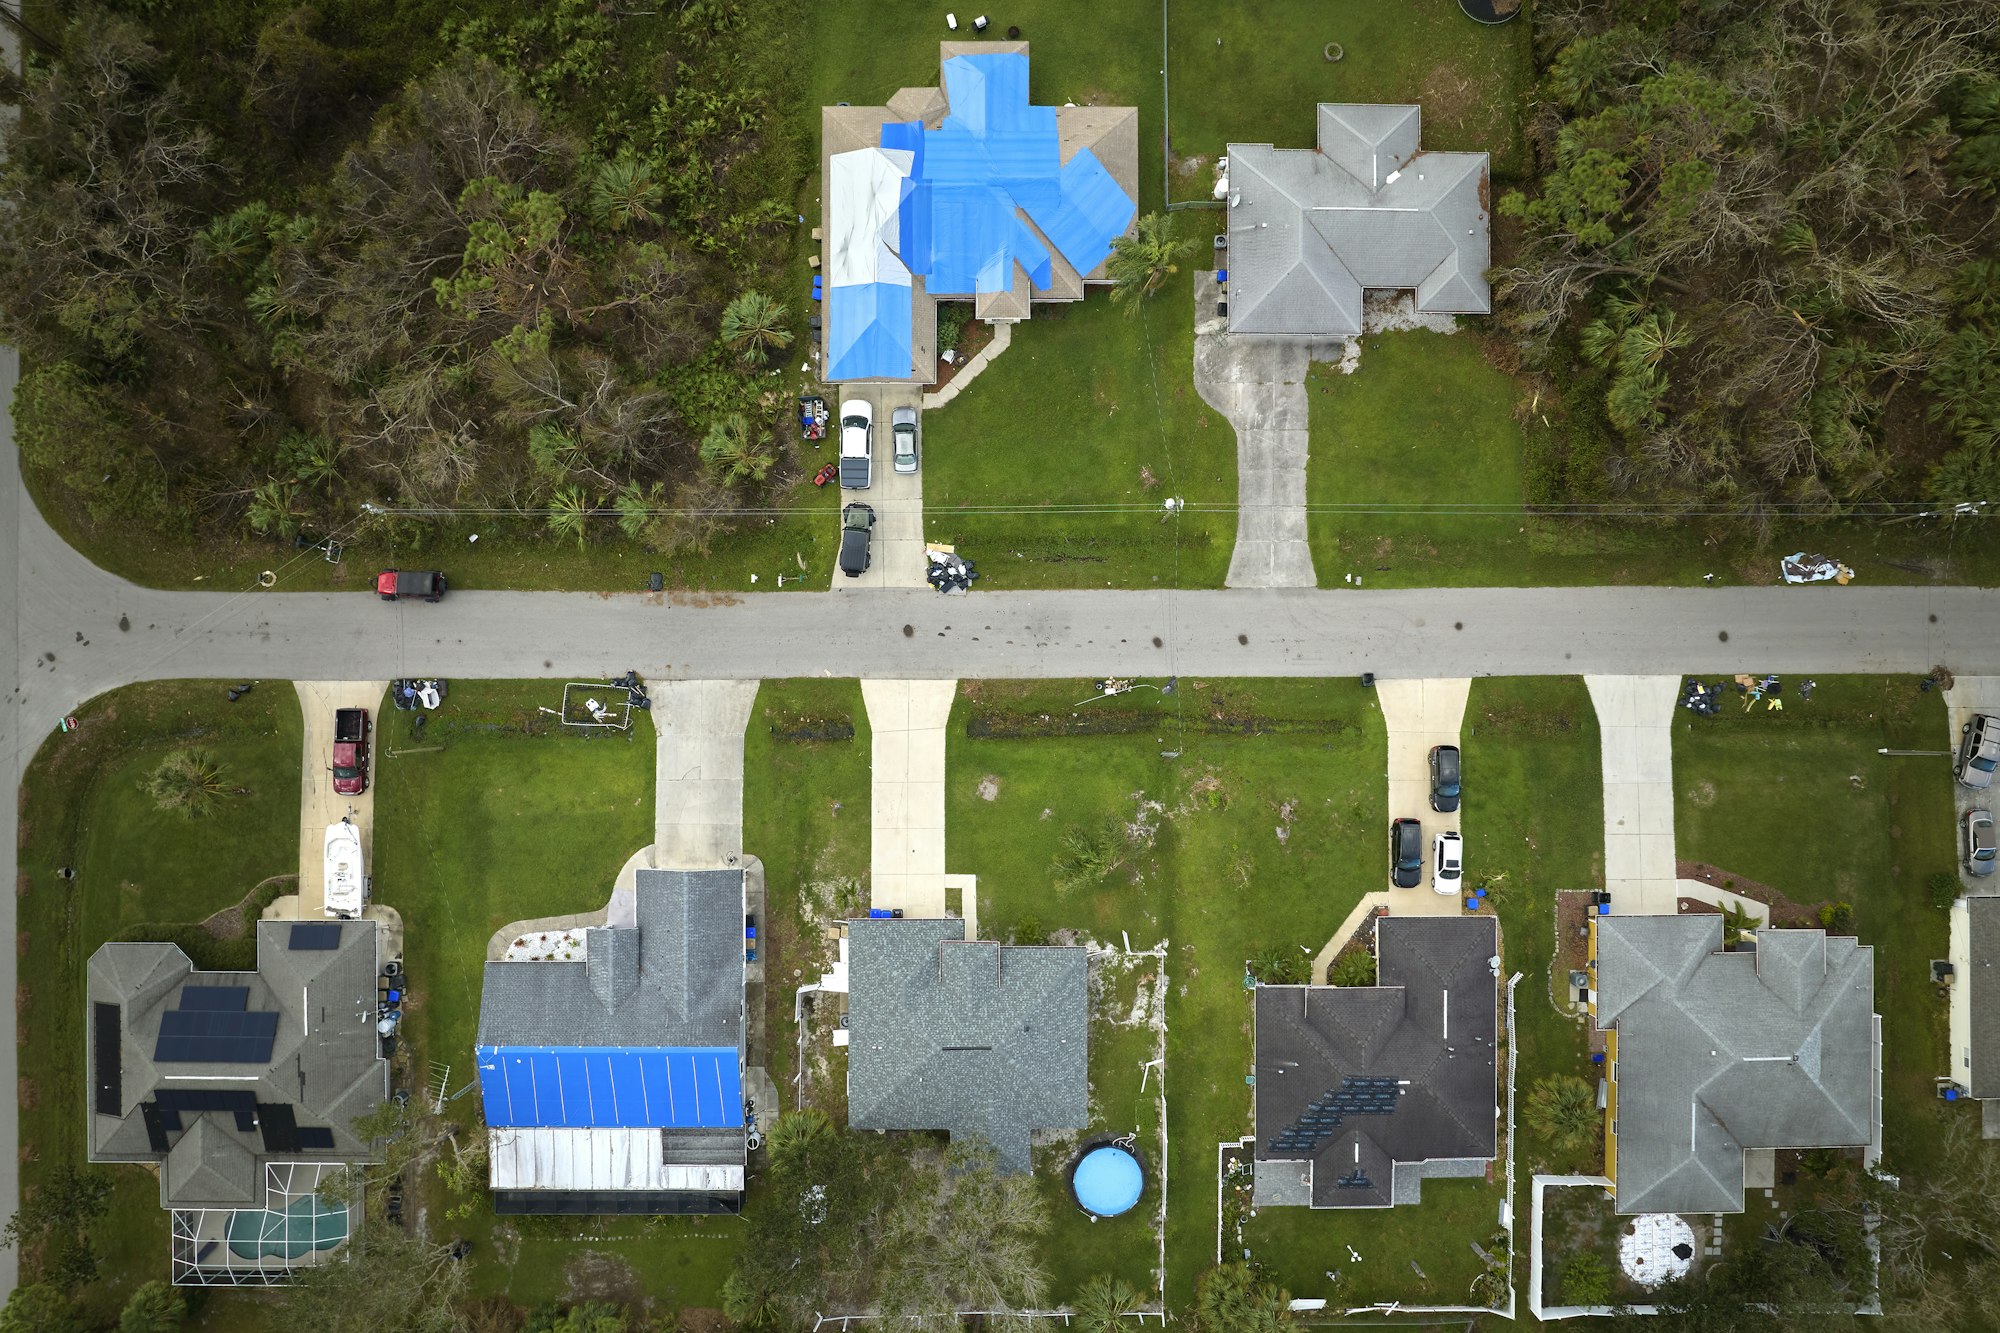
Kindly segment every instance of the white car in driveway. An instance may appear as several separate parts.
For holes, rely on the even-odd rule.
[[[1457,895],[1463,888],[1461,835],[1453,830],[1438,834],[1435,844],[1433,864],[1433,888],[1439,895]]]

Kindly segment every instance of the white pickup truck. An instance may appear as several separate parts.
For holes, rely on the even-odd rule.
[[[839,482],[843,489],[869,489],[872,482],[872,406],[865,400],[846,400],[840,406],[840,445]]]

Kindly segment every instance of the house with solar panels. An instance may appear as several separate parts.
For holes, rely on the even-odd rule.
[[[1030,317],[1033,302],[1081,300],[1088,285],[1106,283],[1104,265],[1115,239],[1129,232],[1136,216],[1138,144],[1136,108],[1030,104],[1027,42],[941,42],[941,86],[902,89],[883,106],[822,108],[823,379],[931,384],[937,376],[936,302],[966,299],[981,320],[1008,325]]]
[[[1259,1207],[1376,1208],[1419,1203],[1424,1178],[1484,1176],[1497,1151],[1498,932],[1494,917],[1389,916],[1376,922],[1377,984],[1371,986],[1259,985],[1255,991],[1254,1153],[1253,1202]]]
[[[88,1152],[93,1163],[143,1163],[157,1168],[162,1206],[172,1212],[172,1279],[179,1285],[275,1285],[338,1250],[358,1221],[358,1206],[318,1198],[319,1184],[351,1163],[375,1160],[370,1144],[356,1137],[353,1125],[388,1099],[390,1074],[378,1030],[382,963],[380,930],[374,921],[306,922],[267,920],[257,923],[257,969],[249,972],[203,972],[173,943],[107,942],[92,955],[86,972],[91,1034]]]
[[[556,961],[488,961],[485,969],[476,1052],[477,1071],[489,1132],[489,1176],[497,1213],[627,1215],[739,1212],[747,1159],[743,1084],[745,980],[745,873],[741,868],[698,871],[637,870],[632,922],[584,929],[582,956]]]

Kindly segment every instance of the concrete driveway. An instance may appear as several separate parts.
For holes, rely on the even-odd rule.
[[[1972,676],[1958,675],[1946,697],[1949,727],[1947,741],[1953,757],[1942,761],[1922,759],[1906,761],[1955,763],[1963,729],[1977,713],[2000,715],[2000,676]],[[1967,788],[1953,781],[1956,818],[1954,832],[1954,856],[1966,893],[1985,895],[2000,894],[2000,874],[1977,878],[1965,874],[1963,820],[1966,813],[1975,808],[1993,810],[2000,805],[2000,782],[1982,792]]]
[[[744,735],[759,687],[756,680],[670,680],[651,685],[652,713],[657,735],[655,840],[650,863],[660,869],[707,869],[734,865],[742,858]]]
[[[871,505],[876,515],[870,567],[859,577],[849,578],[839,570],[837,560],[830,576],[834,591],[866,589],[926,587],[923,549],[922,424],[919,416],[919,471],[902,475],[894,472],[891,414],[898,407],[920,408],[921,389],[913,385],[870,385],[850,387],[833,404],[837,419],[840,400],[862,398],[873,404],[874,422],[872,486],[864,491],[842,491],[842,509],[852,501]]]
[[[324,914],[324,839],[327,826],[349,816],[360,834],[366,876],[373,875],[372,835],[373,805],[382,765],[380,717],[389,681],[295,681],[302,714],[303,732],[299,834],[299,875],[297,896],[279,901],[292,904],[298,918],[321,919]],[[330,762],[335,711],[344,708],[366,708],[377,732],[370,737],[370,769],[368,790],[351,796],[334,793]]]
[[[872,810],[871,907],[882,909],[901,908],[909,917],[936,918],[946,915],[944,796],[946,729],[956,689],[956,680],[894,681],[863,680],[862,689],[872,735],[871,784]]]
[[[1680,676],[1586,676],[1585,680],[1600,724],[1605,828],[1605,880],[1614,914],[1673,914],[1678,911],[1671,744],[1671,729],[1681,684]]]
[[[1435,745],[1458,745],[1471,682],[1468,677],[1425,679],[1378,680],[1376,688],[1387,732],[1389,818],[1413,817],[1422,820],[1425,845],[1425,879],[1419,890],[1394,890],[1395,912],[1458,911],[1458,896],[1442,896],[1431,892],[1429,879],[1434,840],[1440,832],[1461,830],[1461,811],[1442,813],[1430,809],[1428,753]],[[1385,827],[1384,876],[1388,874]]]
[[[1314,587],[1316,582],[1306,529],[1306,473],[1309,441],[1306,378],[1312,359],[1339,359],[1340,344],[1231,336],[1226,329],[1226,318],[1214,314],[1221,293],[1212,270],[1195,274],[1196,330],[1193,377],[1200,397],[1229,421],[1238,440],[1239,525],[1226,585],[1230,587]]]

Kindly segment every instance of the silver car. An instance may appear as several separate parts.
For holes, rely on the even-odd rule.
[[[898,473],[915,473],[918,469],[918,411],[908,406],[895,408],[892,412],[893,470]]]
[[[2000,766],[2000,717],[1987,714],[1976,714],[1962,729],[1961,743],[1955,765],[1955,776],[1960,785],[1977,790],[1984,790],[1993,784],[1996,771]]]
[[[1996,850],[1995,827],[1991,811],[1975,808],[1967,812],[1963,820],[1964,840],[1964,863],[1967,874],[1973,877],[1986,877],[1994,874],[2000,855]]]

